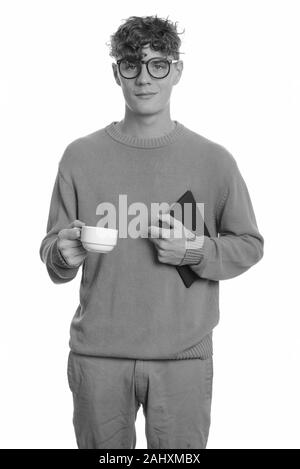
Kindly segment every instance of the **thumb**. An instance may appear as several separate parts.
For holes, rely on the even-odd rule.
[[[80,221],[81,220],[74,220],[68,227],[68,228],[64,234],[66,235],[67,239],[76,239],[80,238],[81,234],[81,232],[80,228],[85,225],[85,223]]]
[[[69,226],[70,228],[77,227],[83,227],[81,226],[85,225],[85,223],[81,221],[76,219],[76,220],[73,221]]]
[[[161,208],[160,210],[161,214],[170,214],[170,212],[176,204],[176,202],[170,204],[167,204],[167,206]]]
[[[65,239],[72,240],[79,239],[81,235],[81,231],[80,228],[76,227],[72,227],[74,228],[70,228],[63,230],[61,238],[67,238]]]

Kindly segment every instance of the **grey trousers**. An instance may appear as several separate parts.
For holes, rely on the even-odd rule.
[[[145,421],[145,431],[148,449],[165,448],[181,449],[186,448],[202,449],[206,447],[209,431],[212,394],[213,368],[213,357],[176,360],[140,360],[120,358],[111,358],[80,355],[70,350],[67,365],[68,382],[73,398],[73,422],[78,449],[117,449],[121,448],[134,449],[136,444],[136,434],[135,423],[138,410],[142,404]]]

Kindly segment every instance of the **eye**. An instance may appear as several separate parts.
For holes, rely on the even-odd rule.
[[[165,70],[167,67],[167,63],[164,61],[155,61],[153,62],[155,69],[160,70]]]
[[[128,70],[132,70],[136,68],[136,63],[127,61],[125,62],[124,63],[124,67]]]

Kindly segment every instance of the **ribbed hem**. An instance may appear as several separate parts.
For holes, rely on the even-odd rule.
[[[204,254],[204,238],[203,236],[199,236],[192,240],[186,240],[186,249],[185,254],[179,266],[183,265],[187,265],[199,264],[203,258]]]
[[[104,130],[115,140],[125,145],[140,148],[157,148],[162,147],[171,143],[175,141],[186,129],[184,125],[180,123],[176,120],[174,120],[175,126],[173,130],[167,134],[161,136],[145,138],[128,135],[123,133],[116,127],[117,121],[114,121],[110,124],[106,126]]]
[[[213,354],[213,343],[212,336],[213,332],[211,332],[205,336],[199,343],[177,354],[174,358],[175,359],[190,359],[197,358],[206,359],[212,356]]]
[[[69,344],[71,351],[77,354],[84,355],[100,357],[113,358],[125,358],[135,360],[150,360],[154,361],[159,360],[172,360],[195,359],[206,359],[212,357],[213,353],[213,329],[208,334],[204,336],[200,342],[178,353],[169,355],[163,355],[152,357],[146,356],[142,353],[138,354],[114,354],[100,351],[96,352],[91,345],[85,344],[83,342],[73,343],[72,337],[69,341]]]

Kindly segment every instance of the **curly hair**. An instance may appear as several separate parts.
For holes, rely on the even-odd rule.
[[[183,53],[179,51],[181,44],[181,40],[177,31],[177,22],[173,24],[168,18],[163,19],[156,16],[146,16],[140,17],[136,16],[132,16],[125,20],[125,23],[121,25],[115,33],[110,36],[111,41],[107,43],[110,47],[110,56],[115,58],[119,57],[133,57],[137,59],[142,59],[142,48],[148,43],[154,51],[159,51],[164,54],[173,56],[175,60],[179,60],[179,55]]]

